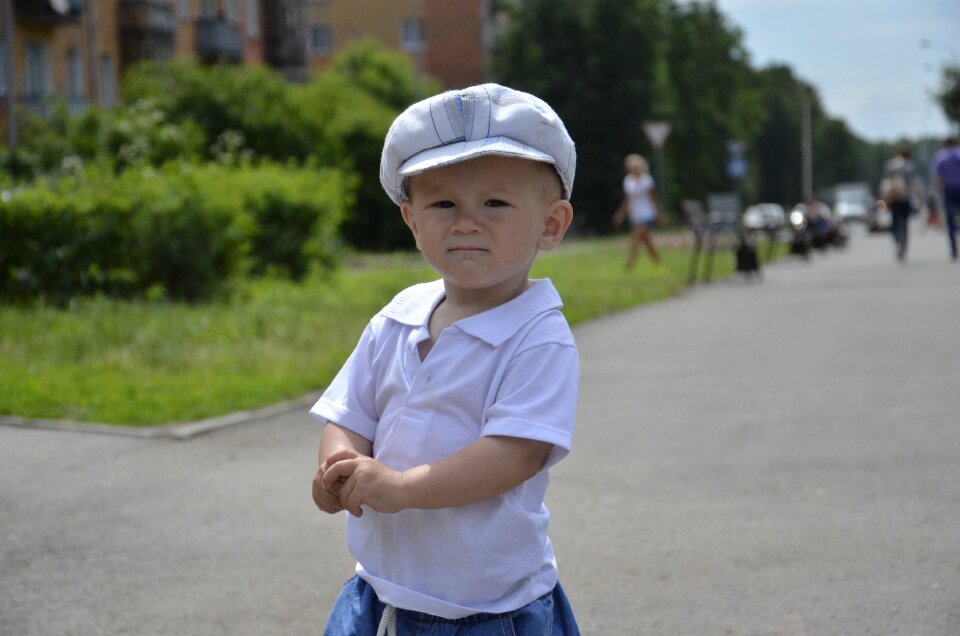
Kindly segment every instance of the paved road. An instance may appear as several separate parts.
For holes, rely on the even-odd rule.
[[[896,264],[887,236],[857,236],[848,250],[768,267],[764,282],[729,281],[698,288],[676,299],[596,321],[575,330],[583,357],[583,388],[574,453],[555,470],[549,500],[563,579],[585,634],[814,636],[862,634],[940,636],[960,635],[960,264],[948,263],[943,235],[917,233],[908,264]],[[317,634],[351,563],[343,546],[342,519],[315,512],[308,493],[319,430],[301,410],[183,441],[0,427],[0,635],[137,635],[255,636]]]

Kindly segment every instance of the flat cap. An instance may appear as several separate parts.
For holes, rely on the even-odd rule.
[[[407,196],[405,181],[407,177],[433,169],[486,155],[513,157],[548,163],[554,166],[562,182],[564,199],[569,199],[572,193],[576,164],[575,145],[560,118],[548,104],[534,95],[492,83],[442,93],[413,104],[397,117],[387,133],[381,157],[380,178],[382,186],[393,201],[399,205]]]

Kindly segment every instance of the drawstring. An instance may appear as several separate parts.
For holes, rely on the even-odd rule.
[[[377,636],[396,636],[396,608],[391,605],[386,605],[380,622],[378,627]]]

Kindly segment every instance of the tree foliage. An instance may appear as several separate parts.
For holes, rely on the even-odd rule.
[[[652,117],[657,83],[657,49],[663,22],[661,3],[656,0],[530,0],[510,6],[510,26],[499,43],[499,52],[493,68],[499,81],[542,97],[558,112],[577,144],[578,163],[573,195],[581,224],[592,230],[602,229],[619,200],[623,156],[642,146],[642,120]]]
[[[960,66],[953,65],[944,67],[941,80],[941,87],[936,96],[939,103],[947,119],[960,127]]]
[[[440,88],[434,80],[418,75],[408,57],[363,40],[347,47],[335,58],[331,68],[302,85],[288,83],[280,74],[266,67],[238,66],[202,66],[191,61],[149,62],[133,67],[125,77],[122,103],[110,109],[89,108],[80,115],[71,115],[64,104],[54,107],[50,116],[22,115],[23,145],[5,158],[6,178],[27,183],[40,177],[68,178],[92,163],[117,176],[132,168],[161,168],[170,161],[238,165],[278,162],[296,167],[338,167],[354,191],[349,198],[356,203],[344,216],[342,235],[349,244],[360,249],[393,249],[412,246],[412,241],[396,207],[383,192],[378,181],[380,152],[387,129],[401,109]],[[288,268],[295,274],[303,273],[301,264]],[[263,240],[289,241],[277,236]]]
[[[727,144],[731,141],[747,142],[755,138],[764,120],[760,94],[752,83],[752,73],[740,31],[729,25],[714,3],[671,4],[665,52],[673,107],[669,114],[674,129],[667,147],[671,163],[670,199],[676,201],[678,197],[703,198],[707,193],[734,189],[725,172],[728,155]]]
[[[626,152],[655,153],[641,132],[644,119],[669,119],[673,129],[664,149],[666,183],[657,185],[675,212],[681,198],[704,198],[708,193],[738,189],[748,202],[762,200],[791,205],[801,199],[800,92],[806,84],[789,67],[778,65],[759,70],[752,67],[741,31],[727,20],[714,0],[520,0],[506,4],[510,19],[500,38],[494,67],[497,80],[541,96],[560,113],[577,144],[579,162],[573,203],[587,230],[606,230],[611,210],[620,197],[621,161]],[[828,117],[813,90],[811,109],[816,186],[826,186],[842,180],[871,180],[876,171],[876,146],[857,137],[843,121]],[[732,182],[726,173],[730,141],[744,142],[749,169],[743,182]]]
[[[342,227],[343,237],[351,245],[366,249],[385,250],[413,247],[413,240],[395,204],[385,195],[379,182],[380,155],[387,130],[398,113],[414,102],[441,89],[433,79],[418,76],[409,58],[388,51],[370,39],[348,45],[335,59],[331,71],[317,76],[304,90],[304,99],[322,113],[321,117],[342,144],[351,166],[361,176],[354,210]]]

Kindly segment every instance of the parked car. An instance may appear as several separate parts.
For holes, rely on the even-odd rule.
[[[847,183],[836,185],[833,190],[833,216],[840,221],[866,221],[869,210],[873,203],[873,198],[869,186],[865,183]]]
[[[745,229],[774,231],[783,227],[786,222],[786,215],[782,206],[775,203],[758,203],[747,208],[742,215],[741,221]]]

